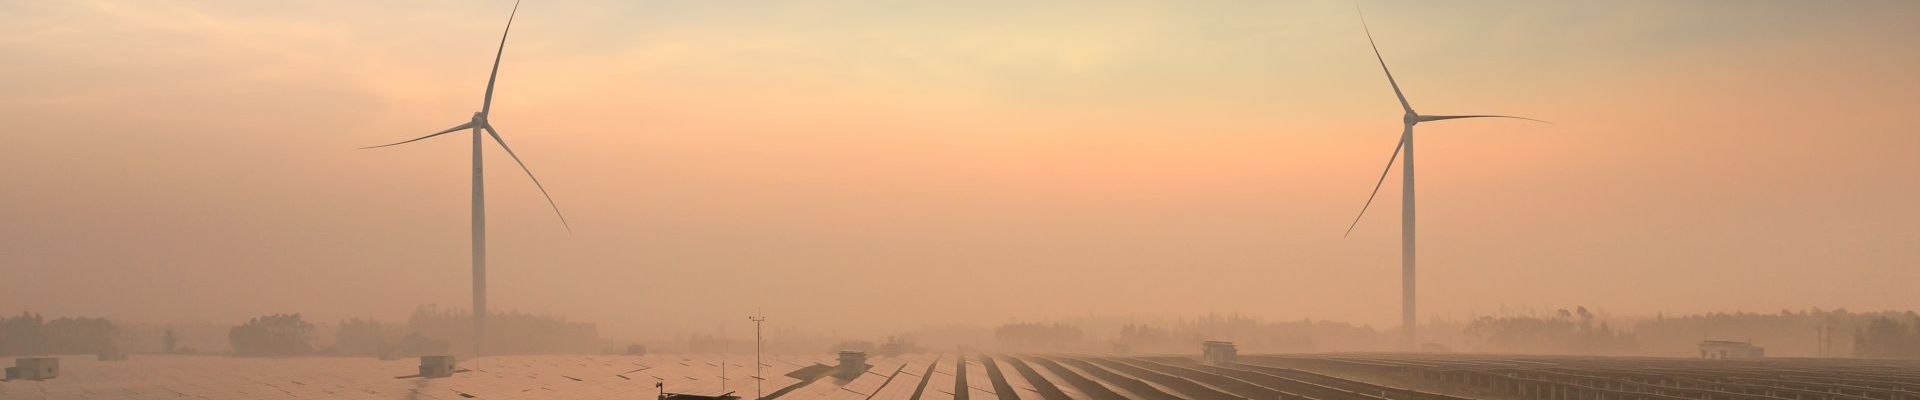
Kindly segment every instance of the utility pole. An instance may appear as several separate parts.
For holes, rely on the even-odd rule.
[[[761,384],[764,380],[762,374],[762,355],[763,349],[762,324],[766,319],[763,314],[757,310],[755,316],[748,316],[749,320],[755,323],[756,331],[756,343],[755,372],[754,377],[756,389],[756,400],[762,398],[761,388]]]

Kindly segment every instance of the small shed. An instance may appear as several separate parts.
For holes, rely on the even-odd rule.
[[[833,374],[839,377],[857,377],[866,371],[869,367],[866,362],[866,353],[862,351],[848,350],[843,350],[838,353],[838,365]]]
[[[419,372],[419,376],[425,378],[440,378],[452,376],[456,369],[456,359],[454,356],[442,355],[437,356],[422,356],[420,359]]]
[[[1228,365],[1236,362],[1237,352],[1236,346],[1232,341],[1209,340],[1203,342],[1203,361],[1209,364],[1216,365]]]
[[[1764,348],[1754,345],[1750,342],[1744,342],[1717,340],[1707,340],[1699,343],[1698,346],[1701,358],[1706,359],[1755,359],[1764,357]]]
[[[5,377],[9,380],[19,379],[26,380],[39,380],[56,378],[59,374],[59,358],[51,357],[21,357],[15,359],[15,367],[5,368]]]

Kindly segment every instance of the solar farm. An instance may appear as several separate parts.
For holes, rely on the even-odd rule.
[[[1710,360],[1663,358],[1361,354],[1246,355],[1231,363],[1208,363],[1186,356],[1136,356],[921,354],[869,357],[863,369],[841,370],[832,355],[764,357],[763,399],[933,400],[1070,400],[1391,399],[1395,400],[1496,399],[1891,400],[1920,399],[1920,362],[1831,359]],[[755,397],[752,355],[542,356],[493,356],[460,362],[464,371],[444,379],[407,378],[418,360],[381,360],[366,358],[307,358],[269,359],[204,356],[138,356],[126,361],[97,361],[90,357],[64,357],[64,371],[57,379],[0,381],[0,399],[633,399],[654,397],[659,391],[711,395],[729,392],[748,400]]]

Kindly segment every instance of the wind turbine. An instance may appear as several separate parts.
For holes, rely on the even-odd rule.
[[[1393,162],[1403,153],[1403,186],[1401,238],[1402,242],[1402,304],[1403,310],[1402,325],[1406,332],[1405,345],[1412,350],[1417,343],[1415,309],[1415,279],[1416,265],[1414,143],[1414,128],[1418,123],[1467,118],[1499,118],[1518,119],[1546,123],[1538,119],[1499,115],[1420,115],[1411,106],[1388,69],[1361,14],[1360,18],[1372,49],[1404,112],[1402,136],[1367,201],[1343,237],[1351,233],[1377,195],[1393,166]]]
[[[500,62],[513,17],[517,14],[517,0],[506,25],[489,77],[481,110],[473,114],[470,120],[457,126],[421,137],[394,143],[360,148],[367,149],[386,147],[409,143],[464,130],[472,130],[472,200],[471,211],[472,243],[471,247],[474,336],[475,356],[483,354],[484,322],[487,314],[486,301],[486,231],[482,145],[484,141],[481,134],[483,130],[510,156],[534,183],[566,229],[571,233],[570,226],[544,187],[489,122],[490,107]]]

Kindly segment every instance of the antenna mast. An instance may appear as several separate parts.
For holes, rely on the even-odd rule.
[[[762,373],[762,355],[763,349],[762,324],[766,319],[761,311],[756,310],[756,315],[748,317],[750,321],[755,322],[756,334],[756,343],[755,372],[754,377],[756,389],[756,400],[764,396],[761,392],[761,384],[764,380]]]

